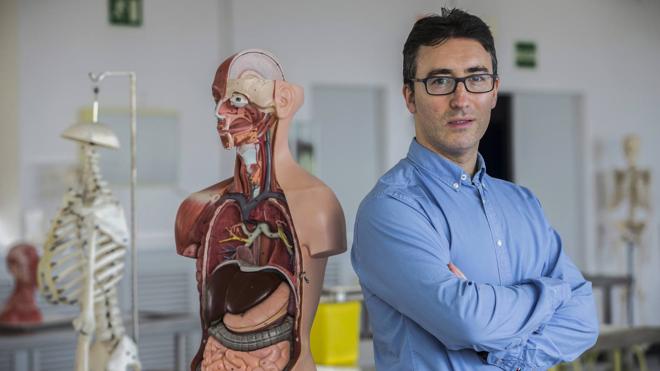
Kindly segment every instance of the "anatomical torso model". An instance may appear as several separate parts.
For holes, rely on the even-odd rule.
[[[42,315],[36,304],[35,296],[35,292],[37,288],[37,266],[39,257],[34,246],[27,244],[18,244],[10,249],[7,255],[7,265],[9,272],[15,277],[15,284],[13,292],[0,312],[0,324],[9,325],[35,325],[41,323],[42,319]]]
[[[280,65],[270,53],[258,50],[247,50],[230,57],[218,69],[211,89],[216,103],[217,129],[224,147],[237,149],[234,177],[191,195],[181,204],[176,221],[177,253],[196,259],[201,321],[203,333],[200,347],[191,365],[191,370],[315,370],[309,347],[309,334],[319,299],[327,257],[346,250],[344,216],[334,193],[320,181],[300,168],[289,153],[287,132],[290,120],[304,99],[301,87],[285,82]]]
[[[62,135],[80,142],[82,167],[78,183],[65,194],[62,206],[52,223],[44,248],[44,254],[39,264],[39,286],[43,295],[53,304],[80,304],[80,314],[74,321],[74,327],[78,333],[78,342],[76,356],[76,371],[123,371],[129,368],[140,370],[136,344],[125,333],[117,295],[117,285],[123,276],[125,255],[127,251],[128,231],[122,208],[101,177],[96,149],[98,145],[114,148],[118,146],[117,138],[106,128],[98,123],[77,124]]]

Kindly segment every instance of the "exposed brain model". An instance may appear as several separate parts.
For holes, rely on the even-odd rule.
[[[284,81],[281,66],[271,54],[258,50],[247,50],[228,58],[218,69],[211,89],[216,103],[217,129],[225,149],[236,149],[236,163],[233,177],[192,195],[181,204],[176,221],[176,241],[178,253],[196,259],[201,322],[203,332],[202,343],[191,365],[191,370],[315,370],[309,349],[309,334],[320,293],[327,256],[342,252],[346,250],[344,217],[338,202],[330,189],[295,163],[288,148],[288,126],[292,116],[303,102],[302,88]]]
[[[38,278],[40,291],[47,300],[55,304],[79,304],[81,313],[74,321],[74,327],[78,333],[76,371],[123,371],[129,369],[140,370],[136,346],[132,339],[125,334],[117,294],[117,285],[123,276],[125,255],[127,251],[128,231],[122,207],[112,194],[107,184],[102,178],[98,162],[97,146],[118,148],[118,139],[109,129],[98,123],[76,124],[62,134],[65,138],[80,142],[81,170],[78,182],[64,194],[62,206],[53,220],[44,248],[44,253],[39,263]]]

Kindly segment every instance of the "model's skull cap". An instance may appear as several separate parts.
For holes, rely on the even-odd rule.
[[[248,49],[240,52],[231,57],[231,62],[228,71],[227,79],[238,79],[244,73],[250,71],[256,72],[258,74],[264,79],[269,80],[285,80],[283,71],[281,65],[275,56],[271,53],[267,51],[258,49]]]

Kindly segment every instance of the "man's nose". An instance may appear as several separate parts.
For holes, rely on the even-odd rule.
[[[450,106],[453,108],[462,108],[468,105],[470,92],[468,92],[463,81],[457,83],[455,91],[451,94]]]

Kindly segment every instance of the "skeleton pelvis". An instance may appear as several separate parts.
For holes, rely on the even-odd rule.
[[[119,341],[109,342],[95,341],[90,350],[90,371],[104,371],[115,370],[119,371],[132,370],[141,370],[141,365],[138,356],[137,348],[132,339],[125,335]]]

